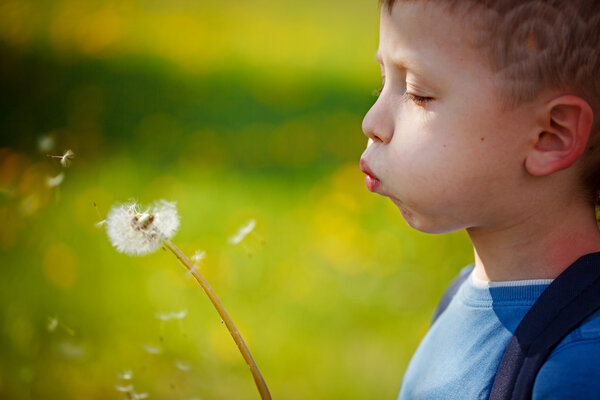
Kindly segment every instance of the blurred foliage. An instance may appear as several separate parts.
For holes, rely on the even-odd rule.
[[[161,251],[147,257],[127,257],[116,252],[97,223],[114,203],[134,198],[146,205],[160,198],[177,201],[183,224],[173,241],[190,256],[199,248],[208,254],[200,267],[241,331],[275,399],[353,399],[394,398],[412,352],[427,328],[432,310],[447,282],[472,257],[463,233],[432,237],[409,229],[391,203],[367,192],[357,163],[366,141],[360,130],[361,119],[373,100],[370,94],[380,83],[379,69],[372,58],[377,45],[378,13],[376,1],[168,1],[18,0],[0,2],[0,219],[0,399],[124,399],[116,387],[130,384],[153,399],[258,399],[250,373],[209,301],[171,254]],[[264,240],[249,235],[242,247],[229,244],[227,239],[252,217],[257,221],[256,231]],[[47,154],[60,155],[71,148],[76,155],[68,169]],[[161,322],[155,314],[185,310],[184,320]],[[59,186],[48,187],[48,179],[64,174]],[[131,381],[117,375],[131,369]]]

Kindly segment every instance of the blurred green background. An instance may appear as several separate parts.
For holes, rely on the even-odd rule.
[[[378,9],[376,0],[239,1],[143,0],[100,1],[86,0],[1,0],[0,7],[0,399],[123,399],[131,397],[117,388],[130,385],[151,399],[255,399],[259,397],[246,364],[207,298],[172,255],[162,251],[143,257],[128,257],[113,250],[102,228],[95,227],[114,203],[135,199],[145,205],[161,198],[177,202],[182,226],[173,240],[189,257],[198,249],[207,253],[199,267],[229,312],[246,341],[275,399],[358,399],[395,398],[409,358],[427,328],[432,311],[447,282],[473,257],[464,233],[436,236],[411,231],[390,202],[367,191],[357,162],[366,143],[359,124],[381,82],[374,56],[378,39]],[[256,220],[256,235],[249,235],[241,245],[230,245],[227,239],[252,218]],[[47,154],[60,155],[69,148],[77,155],[67,169]],[[184,319],[162,322],[155,314],[188,310]],[[57,187],[49,187],[46,180],[62,173],[65,179]],[[118,375],[131,370],[129,381]]]

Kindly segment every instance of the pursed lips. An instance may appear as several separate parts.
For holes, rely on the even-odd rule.
[[[365,157],[363,156],[360,160],[360,167],[361,171],[367,175],[365,179],[365,183],[367,187],[371,192],[375,192],[381,184],[380,180],[377,177],[371,170],[369,167]]]
[[[363,154],[363,156],[360,160],[360,168],[363,173],[377,179],[376,175],[373,173],[367,163],[366,159]]]

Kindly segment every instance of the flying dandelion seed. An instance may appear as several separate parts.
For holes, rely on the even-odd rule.
[[[176,361],[175,364],[177,369],[186,372],[190,370],[191,370],[191,365],[184,363],[180,361]]]
[[[75,156],[75,155],[72,150],[68,149],[62,156],[52,155],[46,155],[49,156],[47,157],[60,159],[60,162],[63,167],[68,167]]]
[[[71,336],[75,336],[75,331],[63,323],[59,321],[57,317],[49,317],[48,321],[47,330],[50,332],[54,332],[59,327]]]
[[[173,318],[172,317],[171,313],[167,314],[161,313],[156,313],[155,315],[157,319],[158,319],[164,322],[168,321]]]
[[[186,317],[187,313],[187,309],[182,309],[182,310],[178,312],[162,313],[156,313],[155,316],[160,320],[165,322],[171,320],[171,319],[180,320]]]
[[[58,326],[58,319],[56,318],[49,318],[49,322],[47,326],[48,331],[50,332],[54,332]]]
[[[102,219],[102,216],[101,216],[96,203],[94,200],[93,205],[94,207],[98,216],[101,220],[94,225],[97,227],[101,227],[106,223],[106,219]]]
[[[250,232],[252,232],[256,225],[256,221],[252,218],[247,224],[241,227],[237,233],[233,236],[229,238],[229,242],[232,244],[237,244],[241,242]]]
[[[139,400],[148,398],[148,394],[144,392],[145,393],[137,393],[133,392],[132,394],[132,398],[135,400]]]
[[[164,241],[170,239],[176,233],[180,223],[176,208],[175,203],[162,200],[154,204],[152,208],[142,211],[136,203],[131,203],[113,207],[109,213],[105,223],[107,233],[113,246],[120,252],[130,255],[144,255],[155,251],[161,247]]]
[[[191,258],[191,259],[194,263],[198,263],[202,261],[205,257],[206,256],[206,252],[204,251],[196,250],[196,251],[192,257]]]
[[[63,172],[62,172],[57,175],[53,177],[49,176],[47,177],[45,181],[46,184],[49,188],[53,188],[59,186],[63,181],[65,176]]]
[[[186,272],[186,277],[188,277],[192,276],[196,273],[200,273],[199,272],[196,265],[194,263],[191,268]]]
[[[147,353],[155,355],[158,354],[160,354],[162,351],[161,347],[157,346],[149,345],[143,345],[142,347]]]
[[[188,312],[187,309],[183,309],[182,311],[176,312],[170,314],[172,318],[177,320],[181,320],[186,317]]]
[[[133,376],[133,374],[131,370],[126,370],[121,373],[118,373],[117,375],[119,379],[126,380],[131,380]]]
[[[123,385],[115,385],[115,389],[120,392],[127,393],[132,392],[134,388],[133,385],[121,386]]]

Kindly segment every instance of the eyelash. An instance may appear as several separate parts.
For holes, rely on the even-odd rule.
[[[404,98],[409,100],[416,104],[418,106],[423,107],[427,105],[433,98],[429,97],[420,96],[405,92],[404,94]]]
[[[403,99],[412,101],[414,103],[418,106],[423,107],[428,103],[434,99],[430,97],[420,96],[405,92],[403,95]],[[383,89],[384,88],[381,88],[374,91],[373,90],[373,94],[375,97],[379,97]]]

